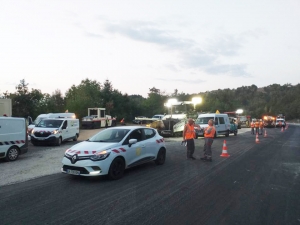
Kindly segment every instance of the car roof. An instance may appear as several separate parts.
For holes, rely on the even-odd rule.
[[[144,128],[150,129],[154,129],[150,127],[138,126],[118,126],[114,127],[110,127],[106,129],[127,129],[131,130],[143,128],[146,129]]]

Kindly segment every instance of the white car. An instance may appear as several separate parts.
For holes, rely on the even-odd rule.
[[[89,139],[73,146],[69,149],[66,150],[62,163],[63,164],[61,171],[66,174],[86,176],[95,176],[108,175],[110,179],[118,179],[122,177],[125,169],[151,161],[155,161],[158,166],[164,164],[166,157],[166,151],[165,142],[162,136],[160,136],[156,130],[152,128],[137,126],[127,126],[125,127],[113,127],[105,129],[101,131]]]

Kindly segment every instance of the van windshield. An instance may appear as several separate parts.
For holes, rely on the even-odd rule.
[[[33,122],[35,126],[37,126],[41,120],[45,119],[47,117],[37,117],[34,122]]]
[[[43,119],[45,120],[41,120],[37,126],[36,124],[36,127],[51,128],[59,128],[61,125],[63,121],[64,120],[53,120]]]
[[[210,119],[214,120],[214,117],[200,117],[202,118],[197,118],[195,122],[197,124],[203,124],[201,125],[205,124],[208,124],[208,122]]]

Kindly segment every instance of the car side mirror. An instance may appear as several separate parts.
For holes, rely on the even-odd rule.
[[[130,139],[129,141],[129,145],[128,145],[130,148],[133,144],[137,143],[137,139]]]

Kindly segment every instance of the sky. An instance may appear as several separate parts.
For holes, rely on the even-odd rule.
[[[0,10],[0,95],[4,92],[15,92],[15,88],[23,78],[29,85],[29,89],[38,89],[45,93],[51,94],[58,89],[64,94],[73,85],[79,85],[81,81],[87,78],[102,83],[107,79],[112,83],[113,87],[123,93],[140,95],[147,97],[150,88],[155,87],[165,94],[171,95],[176,88],[179,92],[190,94],[227,88],[234,89],[238,87],[254,85],[262,87],[274,84],[298,84],[300,75],[300,1],[296,0],[180,0],[86,0],[82,1],[72,0],[12,0],[8,1],[2,0]]]

